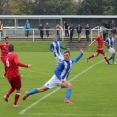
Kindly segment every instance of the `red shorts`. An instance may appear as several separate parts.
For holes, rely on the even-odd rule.
[[[9,82],[12,88],[19,90],[21,87],[21,80],[20,76],[17,76],[17,77],[10,81]]]
[[[103,49],[99,50],[98,48],[96,52],[100,53],[98,54],[103,54],[104,56],[105,53]]]

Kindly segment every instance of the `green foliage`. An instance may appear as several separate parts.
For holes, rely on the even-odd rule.
[[[83,1],[80,5],[79,9],[78,10],[78,14],[81,15],[116,15],[117,13],[117,6],[116,8],[117,4],[117,0],[83,0]]]
[[[32,14],[32,2],[29,0],[12,0],[10,9],[11,13],[11,14],[16,15],[28,15]]]
[[[33,7],[34,7],[33,10],[33,14],[36,15],[65,15],[69,14],[67,15],[75,14],[77,13],[78,5],[78,3],[74,2],[71,0],[35,0]]]

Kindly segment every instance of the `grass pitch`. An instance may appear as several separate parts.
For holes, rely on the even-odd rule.
[[[54,70],[56,62],[54,58],[52,53],[48,51],[42,52],[29,52],[23,51],[23,47],[21,50],[21,53],[18,49],[21,43],[15,42],[13,42],[17,51],[16,53],[19,55],[19,60],[24,63],[30,63],[34,66],[31,68],[21,68],[20,71],[23,75],[22,79],[22,83],[21,96],[18,103],[19,107],[17,108],[13,108],[12,106],[14,98],[14,93],[10,96],[9,101],[7,104],[3,99],[4,94],[5,95],[7,91],[10,86],[6,79],[2,77],[4,71],[2,62],[0,62],[0,71],[1,81],[0,90],[1,88],[0,95],[0,117],[56,117],[54,116],[61,117],[65,116],[70,117],[117,117],[117,77],[116,79],[117,74],[116,69],[117,71],[117,65],[109,65],[105,64],[105,61],[102,61],[103,59],[102,55],[96,58],[92,59],[87,63],[86,61],[86,57],[96,52],[88,52],[88,49],[84,54],[84,55],[78,63],[74,64],[72,68],[69,76],[69,80],[76,78],[70,82],[73,84],[73,88],[72,92],[71,99],[74,103],[75,104],[64,104],[66,89],[60,89],[54,93],[38,103],[35,102],[53,91],[58,87],[51,89],[46,92],[33,95],[29,97],[26,101],[22,101],[21,98],[23,95],[25,91],[33,89],[41,86],[45,84],[45,82],[49,80],[54,73]],[[79,53],[79,51],[74,51],[76,52],[71,52],[71,58],[72,58],[76,57]],[[21,112],[34,103],[35,103],[35,105],[28,109],[23,113],[19,114]],[[32,47],[26,49],[33,49],[35,45],[30,46]],[[108,57],[111,54],[107,53]]]

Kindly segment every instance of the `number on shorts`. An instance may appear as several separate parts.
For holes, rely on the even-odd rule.
[[[10,66],[9,59],[8,57],[6,60],[6,66],[9,67]]]

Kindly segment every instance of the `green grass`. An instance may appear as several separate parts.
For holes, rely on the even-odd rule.
[[[25,91],[30,90],[37,87],[43,86],[47,80],[49,80],[53,74],[53,71],[55,67],[56,62],[53,56],[53,53],[49,52],[49,51],[40,52],[40,48],[39,51],[35,51],[34,46],[36,49],[39,43],[35,44],[34,43],[30,46],[24,42],[24,46],[23,47],[23,42],[11,42],[14,44],[17,51],[16,52],[19,56],[19,60],[24,63],[30,63],[34,66],[31,68],[24,68],[20,69],[21,74],[23,74],[22,81],[21,97],[20,96],[19,103],[18,101],[19,107],[17,108],[13,108],[12,106],[14,98],[14,93],[10,96],[9,101],[7,104],[2,98],[6,93],[8,89],[10,86],[8,82],[5,78],[2,78],[3,73],[4,71],[2,62],[0,62],[1,69],[0,70],[1,81],[0,90],[1,88],[0,95],[0,117],[57,117],[64,117],[62,116],[71,117],[117,117],[117,81],[116,74],[117,66],[115,65],[109,65],[105,64],[105,61],[103,61],[77,77],[77,78],[70,82],[73,84],[73,90],[71,98],[71,100],[75,103],[71,105],[63,103],[65,97],[65,93],[66,89],[61,89],[56,92],[40,102],[25,112],[25,114],[20,115],[19,112],[20,112],[27,107],[49,93],[56,89],[57,87],[51,89],[46,92],[30,96],[26,101],[22,101],[21,98],[22,97]],[[87,56],[91,55],[91,54],[95,53],[95,49],[94,51],[90,50],[90,51],[87,50],[84,54],[84,55],[78,63],[74,64],[72,68],[69,76],[69,80],[73,78],[75,76],[88,68],[103,59],[102,54],[98,57],[91,59],[88,64],[86,61]],[[72,58],[76,57],[79,53],[78,51],[74,52],[71,52],[71,58]],[[49,41],[46,46],[48,51]],[[32,43],[30,42],[26,42],[30,45]],[[108,57],[111,54],[107,53]],[[26,50],[25,48],[25,44],[27,48]],[[44,47],[43,44],[40,46]],[[94,47],[91,48],[94,49]]]

